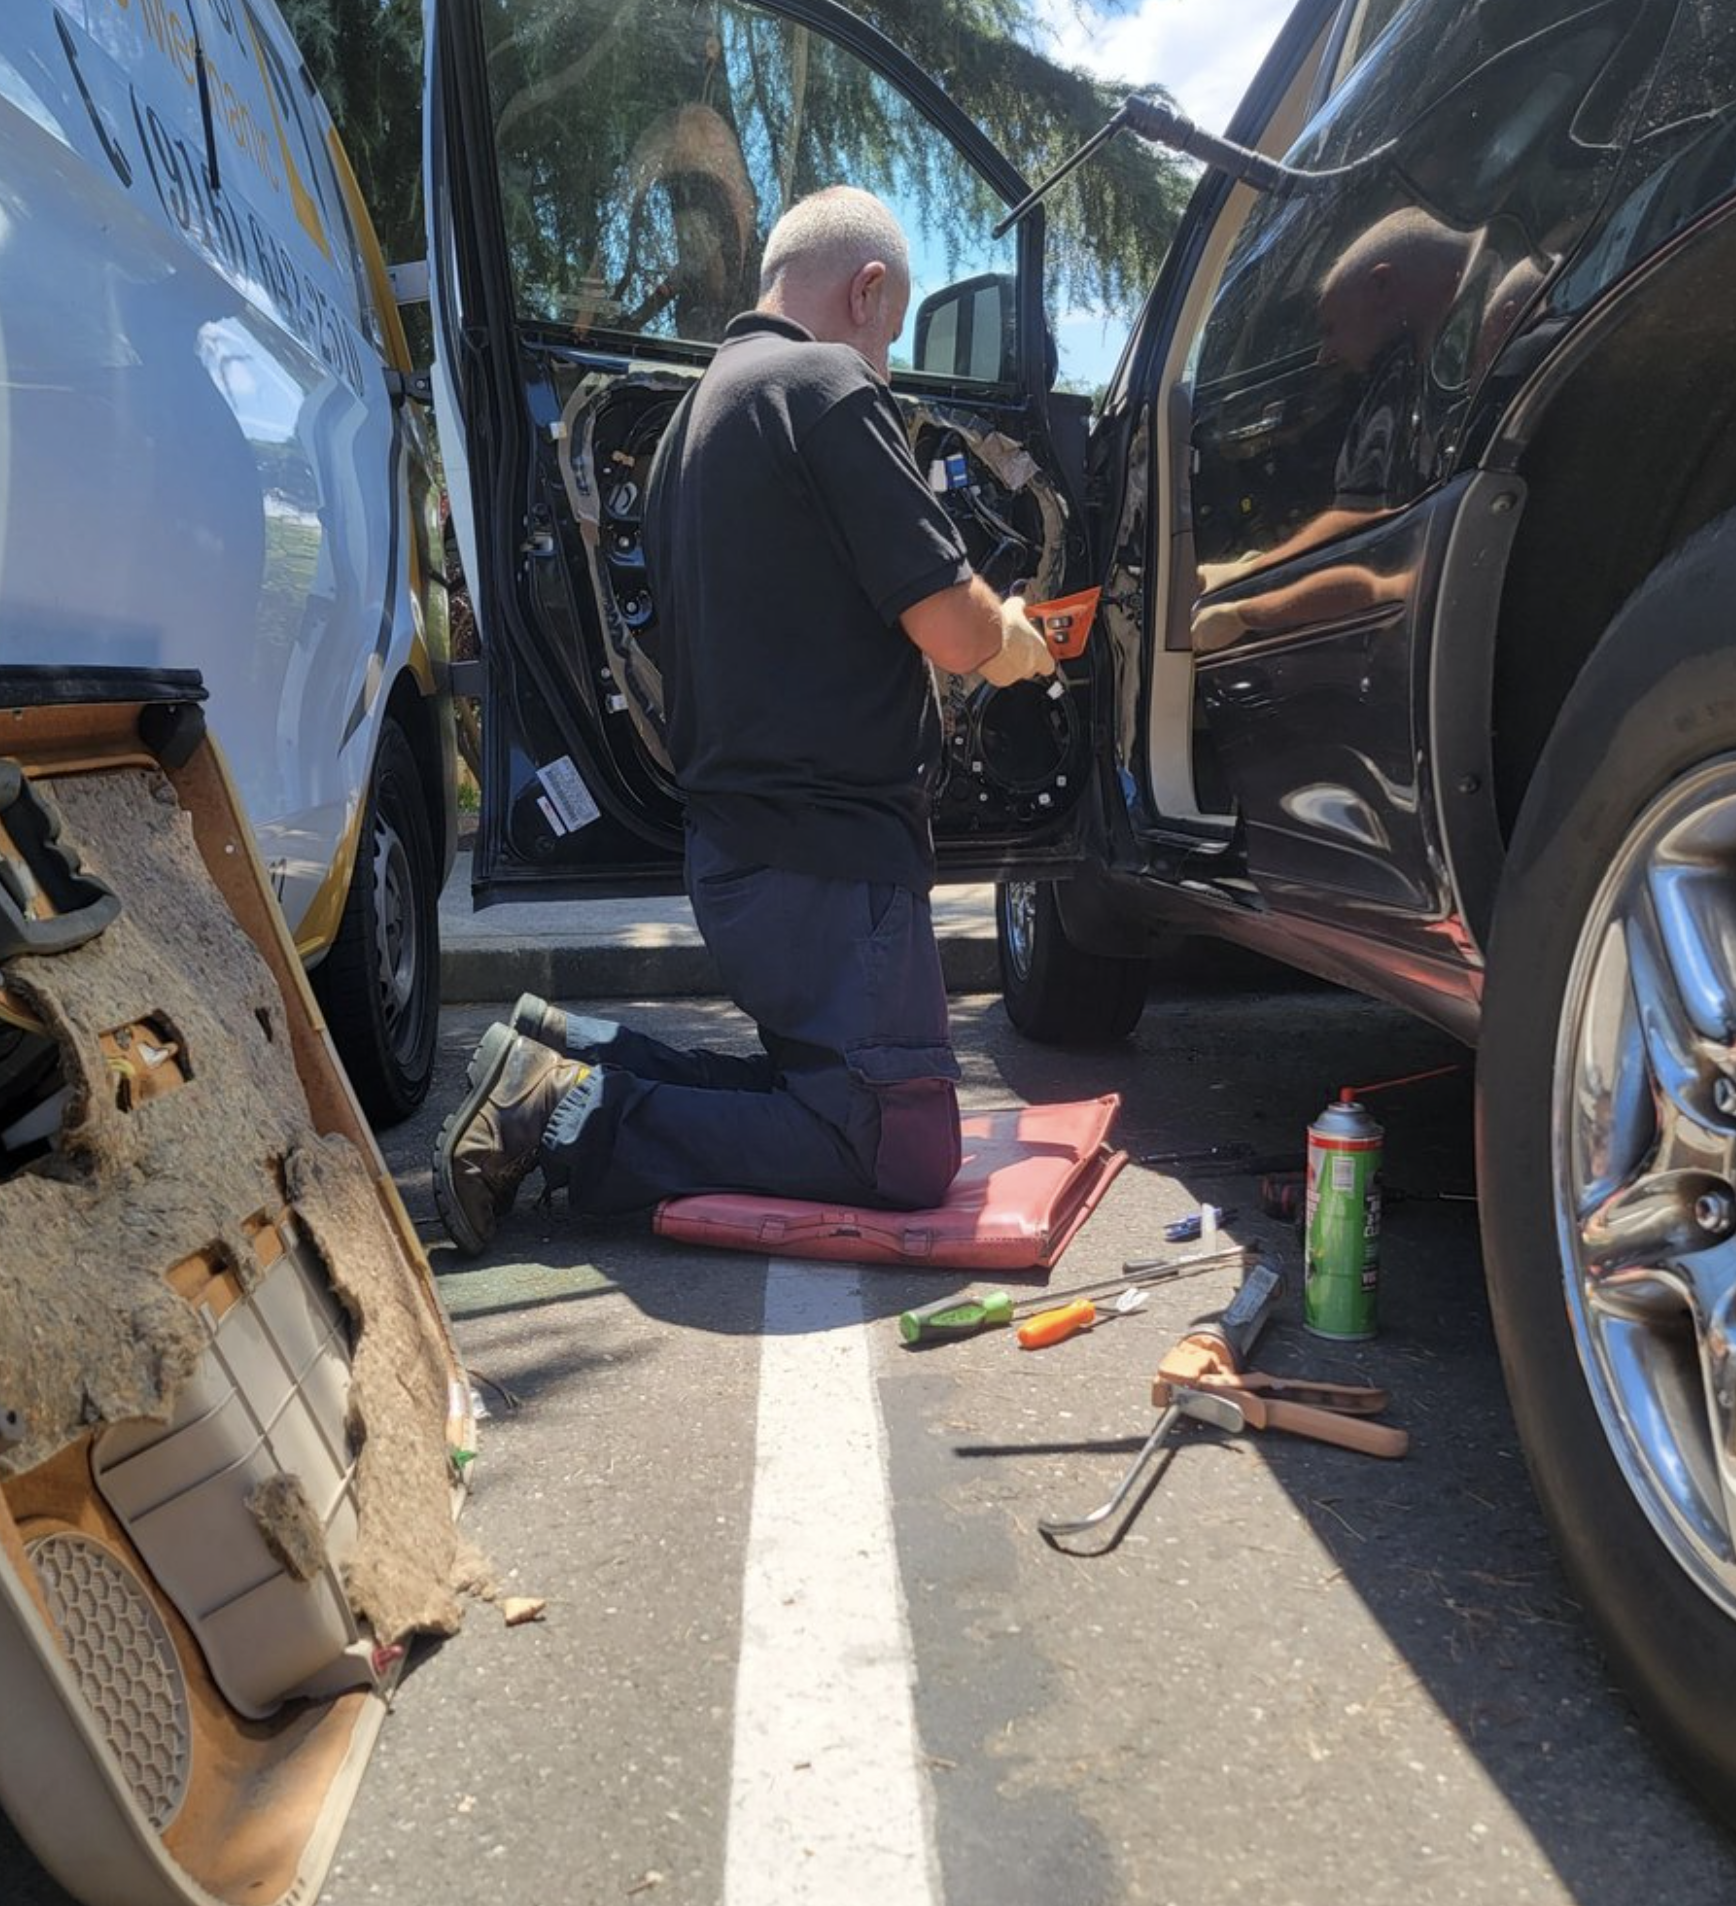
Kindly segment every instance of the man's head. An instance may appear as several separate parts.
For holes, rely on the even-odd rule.
[[[776,223],[768,239],[762,264],[759,309],[789,317],[822,341],[850,344],[882,378],[888,375],[890,348],[902,329],[910,293],[908,245],[893,213],[873,195],[852,187],[832,187],[802,199]]]
[[[1331,267],[1319,292],[1320,359],[1327,363],[1342,362],[1354,371],[1366,371],[1388,346],[1407,334],[1421,350],[1433,339],[1452,304],[1472,248],[1471,241],[1418,210],[1407,208],[1389,215],[1358,237]]]

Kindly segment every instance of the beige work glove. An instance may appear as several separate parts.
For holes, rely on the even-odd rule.
[[[994,687],[1003,688],[1018,682],[1053,675],[1056,667],[1055,658],[1041,634],[1026,616],[1024,601],[1021,597],[1008,597],[1001,605],[1002,646],[999,653],[979,666],[980,675]]]

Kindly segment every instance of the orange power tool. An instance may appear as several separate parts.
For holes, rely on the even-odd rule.
[[[1074,659],[1083,653],[1091,631],[1102,590],[1095,587],[1066,597],[1051,599],[1042,603],[1026,605],[1026,616],[1042,635],[1052,654],[1059,660]]]

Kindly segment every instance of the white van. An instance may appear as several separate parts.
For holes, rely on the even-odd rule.
[[[438,1016],[437,898],[455,853],[456,815],[437,499],[407,352],[379,248],[341,147],[273,0],[11,0],[0,16],[0,665],[39,665],[71,677],[84,667],[197,668],[275,891],[364,1107],[379,1122],[407,1115],[427,1091]]]

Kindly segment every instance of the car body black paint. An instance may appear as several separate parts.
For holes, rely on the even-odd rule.
[[[1505,823],[1496,782],[1525,770],[1524,722],[1545,725],[1587,642],[1534,613],[1518,628],[1501,619],[1507,562],[1547,573],[1567,510],[1535,507],[1523,460],[1551,413],[1552,371],[1644,285],[1654,254],[1698,245],[1736,182],[1736,35],[1710,0],[1411,1],[1350,47],[1353,10],[1337,0],[1302,0],[1227,132],[1252,144],[1310,59],[1320,68],[1290,166],[1351,168],[1320,191],[1258,202],[1237,237],[1196,342],[1196,373],[1180,404],[1156,387],[1230,185],[1207,172],[1133,331],[1087,445],[1082,495],[1075,433],[1047,427],[1035,219],[1021,242],[1021,378],[1015,392],[925,391],[916,399],[1022,443],[1064,501],[1067,585],[1105,584],[1094,669],[1078,700],[1090,793],[1053,826],[1039,813],[997,829],[967,826],[978,790],[960,783],[940,812],[942,878],[1103,873],[1061,911],[1108,952],[1181,920],[1398,999],[1470,1037]],[[469,275],[474,424],[495,498],[477,526],[495,553],[480,592],[506,642],[489,646],[495,800],[484,804],[484,900],[671,889],[678,883],[679,801],[652,745],[623,748],[596,657],[604,640],[598,604],[546,445],[575,382],[623,380],[626,356],[512,323],[510,291],[477,240],[499,216],[475,132],[486,111],[473,68],[481,43],[468,0],[453,0],[444,18],[457,69],[443,97],[470,144],[447,137],[449,163],[467,173],[458,267]],[[1446,308],[1418,315],[1387,349],[1323,348],[1321,299],[1334,267],[1405,223],[1461,252]],[[835,40],[900,89],[1011,198],[1023,184],[874,31],[823,0],[773,0],[774,10]],[[1166,813],[1151,789],[1152,657],[1193,648],[1197,814]],[[570,753],[604,812],[583,834],[552,842],[536,818],[531,766]],[[1501,643],[1535,659],[1525,717],[1503,715],[1502,687],[1515,668]],[[1158,599],[1160,538],[1178,565],[1208,565]],[[647,354],[691,373],[707,353],[673,345]],[[537,625],[580,631],[578,643],[550,643]]]

